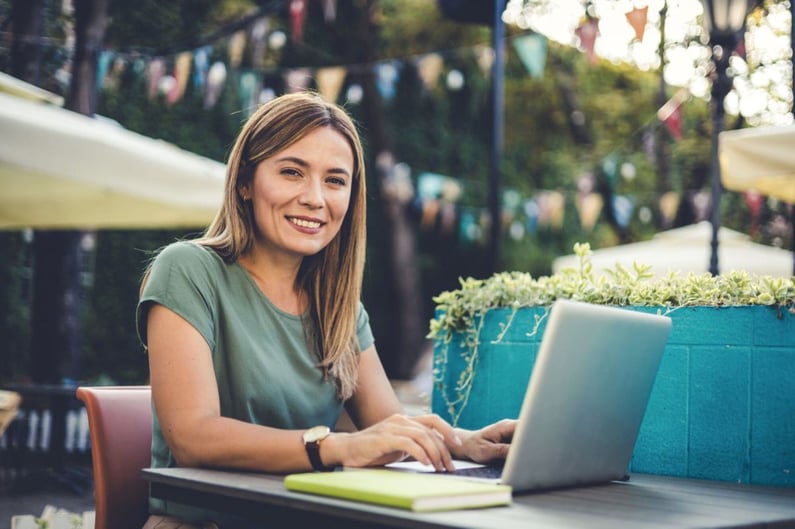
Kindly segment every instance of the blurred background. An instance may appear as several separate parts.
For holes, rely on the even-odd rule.
[[[710,88],[715,73],[699,0],[515,0],[494,2],[458,0],[139,0],[0,0],[0,70],[12,78],[8,90],[35,107],[62,107],[207,159],[207,175],[164,186],[179,164],[157,176],[116,155],[111,141],[83,141],[81,152],[50,146],[42,133],[30,132],[17,149],[30,148],[29,160],[65,167],[80,161],[111,181],[126,169],[140,191],[164,187],[161,210],[180,209],[180,201],[206,185],[220,193],[219,174],[236,133],[258,104],[287,91],[310,89],[347,107],[360,125],[368,161],[369,237],[364,299],[388,376],[397,380],[414,378],[430,346],[425,338],[437,293],[459,287],[459,277],[483,278],[505,269],[550,275],[554,259],[570,253],[575,242],[588,242],[596,249],[649,240],[660,231],[697,224],[710,216],[712,131]],[[74,220],[51,207],[24,206],[31,218],[6,219],[0,234],[0,381],[4,384],[146,384],[147,361],[133,327],[139,280],[152,252],[174,240],[198,235],[213,215],[162,220],[150,213],[122,221]],[[743,38],[732,51],[730,71],[735,83],[726,97],[726,129],[792,124],[791,4],[785,0],[754,3]],[[761,244],[792,250],[792,205],[751,192],[728,192],[720,200],[721,223]],[[50,180],[34,180],[15,185],[40,206],[69,194]],[[15,187],[9,171],[0,171],[0,195]],[[69,121],[55,114],[41,117],[44,126]],[[12,127],[0,131],[0,142],[11,141]],[[88,124],[79,121],[70,135],[88,131]],[[24,107],[3,99],[6,109]]]

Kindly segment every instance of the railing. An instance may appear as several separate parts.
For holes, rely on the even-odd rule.
[[[9,385],[2,388],[18,392],[23,398],[17,415],[0,438],[0,491],[15,490],[36,490],[58,488],[67,488],[79,493],[84,493],[91,488],[91,464],[87,414],[82,404],[75,396],[75,388],[71,386],[26,384],[22,385]]]

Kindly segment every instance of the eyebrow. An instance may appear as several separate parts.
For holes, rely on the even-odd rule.
[[[309,164],[304,160],[300,158],[291,156],[288,156],[277,159],[277,162],[291,162],[304,168],[308,168]],[[349,177],[351,176],[348,170],[344,168],[336,167],[328,170],[329,173],[341,173]]]

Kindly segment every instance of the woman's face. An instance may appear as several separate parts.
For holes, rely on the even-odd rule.
[[[318,127],[287,148],[260,162],[257,166],[251,184],[238,189],[244,198],[250,197],[252,202],[257,243],[263,250],[300,257],[316,254],[328,245],[339,231],[349,205],[353,178],[354,156],[350,145],[341,133],[330,127]]]

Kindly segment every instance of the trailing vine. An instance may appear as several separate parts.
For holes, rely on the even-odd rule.
[[[578,266],[565,269],[557,274],[535,278],[526,272],[500,272],[487,279],[461,278],[460,289],[442,292],[434,298],[437,314],[430,322],[429,338],[435,340],[436,350],[433,367],[433,383],[443,397],[445,407],[455,425],[468,402],[478,363],[482,329],[488,313],[495,309],[511,309],[506,321],[499,323],[500,331],[493,343],[501,343],[520,308],[548,307],[557,299],[562,298],[597,304],[624,306],[654,306],[666,314],[681,307],[696,306],[722,307],[750,305],[774,306],[795,314],[795,278],[778,278],[752,275],[742,271],[735,271],[713,277],[710,273],[681,275],[673,272],[658,278],[651,271],[651,265],[636,263],[629,269],[619,264],[602,275],[595,275],[590,257],[592,253],[589,243],[576,243],[573,250],[578,259]],[[451,345],[454,339],[459,341],[464,366],[450,395],[444,386]],[[536,317],[536,325],[529,335],[535,334],[549,310]]]

